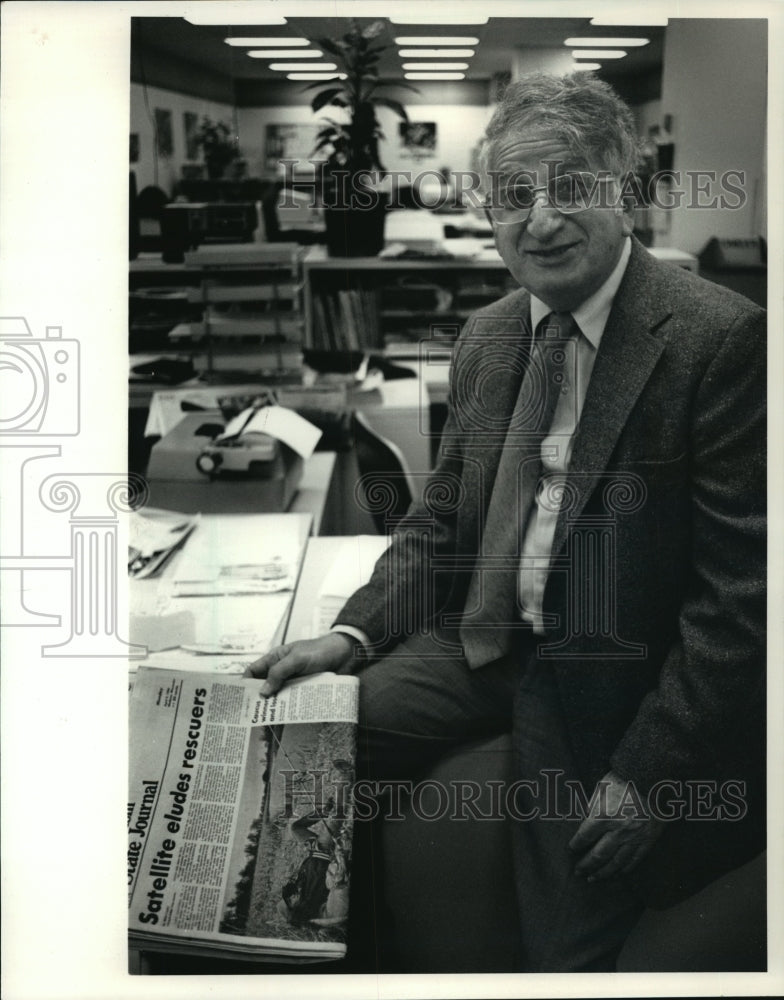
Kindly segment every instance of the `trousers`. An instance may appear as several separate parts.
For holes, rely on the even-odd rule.
[[[465,742],[513,730],[517,790],[511,815],[513,848],[511,864],[517,896],[522,947],[526,972],[613,971],[617,955],[642,910],[642,905],[620,879],[589,883],[574,873],[575,858],[567,847],[581,820],[568,782],[578,782],[578,771],[571,752],[551,666],[537,659],[532,639],[520,641],[511,654],[473,671],[460,656],[445,656],[430,636],[414,635],[360,671],[360,711],[358,741],[358,778],[377,782],[418,777],[444,753]],[[587,798],[594,789],[584,789]]]

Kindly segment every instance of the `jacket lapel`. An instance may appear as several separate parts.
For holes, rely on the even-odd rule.
[[[506,440],[508,425],[516,405],[529,355],[531,338],[530,319],[530,296],[521,289],[518,299],[512,305],[508,315],[496,317],[483,317],[484,322],[478,323],[471,332],[477,344],[486,344],[488,348],[502,346],[497,359],[485,350],[478,354],[476,360],[481,365],[488,364],[488,374],[492,370],[492,377],[487,380],[486,391],[483,395],[484,417],[465,443],[466,457],[481,468],[481,484],[483,488],[478,516],[483,531],[487,509],[495,484]]]
[[[665,338],[653,334],[671,315],[666,306],[666,297],[660,293],[659,265],[652,259],[637,241],[633,239],[632,253],[624,278],[616,296],[604,331],[591,378],[570,463],[568,475],[572,489],[572,502],[560,512],[553,544],[553,555],[559,553],[566,540],[567,522],[579,516],[597,485],[630,413],[659,359],[666,342]]]

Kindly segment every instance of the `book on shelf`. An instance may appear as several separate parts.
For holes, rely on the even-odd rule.
[[[331,295],[326,297],[325,303],[328,322],[328,333],[329,341],[326,346],[330,349],[335,350],[345,350],[343,335],[340,309],[336,297]]]
[[[359,315],[359,304],[357,292],[341,290],[337,293],[341,316],[341,322],[346,350],[360,350],[364,343],[365,338],[362,321]],[[360,332],[362,337],[362,345],[360,341]]]
[[[301,962],[339,959],[345,955],[353,822],[352,786],[354,779],[358,678],[324,673],[293,682],[268,699],[261,694],[262,680],[236,676],[142,668],[133,682],[130,701],[130,772],[127,811],[127,870],[130,946],[138,949],[254,961]]]
[[[307,345],[309,349],[323,349],[329,346],[329,337],[327,329],[327,325],[328,321],[324,302],[322,296],[313,296],[313,323],[311,332],[311,336]]]
[[[372,289],[348,289],[335,292],[320,292],[313,295],[313,349],[349,351],[364,351],[378,349],[380,342],[376,294]]]

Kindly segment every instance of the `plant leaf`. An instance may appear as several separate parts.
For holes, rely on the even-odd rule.
[[[408,118],[407,112],[404,106],[399,102],[388,98],[380,97],[374,97],[373,103],[389,108],[395,112],[400,118],[407,122]]]
[[[331,54],[342,57],[343,53],[343,49],[335,42],[328,38],[319,38],[314,40],[314,44],[320,48],[324,49]]]
[[[325,81],[316,81],[303,86],[302,92],[306,92],[310,90],[321,88],[325,87]]]
[[[336,103],[333,98],[342,93],[343,87],[335,87],[324,90],[313,98],[311,103],[311,107],[314,112],[318,111],[327,104],[332,103]],[[337,105],[340,106],[345,106],[345,103]]]

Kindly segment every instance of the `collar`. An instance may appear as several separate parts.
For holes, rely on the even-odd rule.
[[[613,302],[626,270],[631,252],[631,239],[625,236],[622,252],[614,269],[599,289],[571,313],[582,333],[595,349],[598,349]],[[536,329],[539,322],[553,310],[534,295],[530,295],[530,302],[532,329]]]

